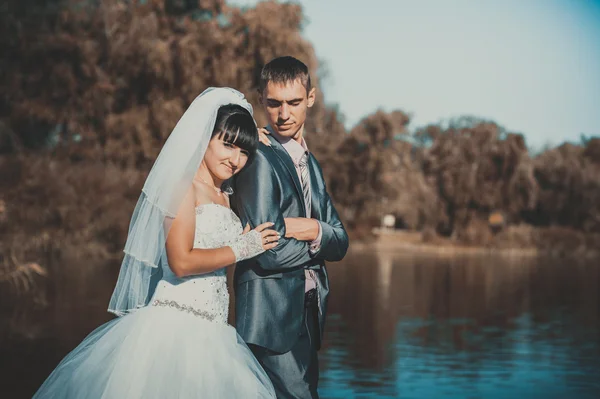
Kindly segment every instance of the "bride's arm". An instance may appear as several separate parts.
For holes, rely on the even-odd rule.
[[[191,189],[184,199],[179,211],[172,223],[166,242],[166,247],[168,263],[174,274],[179,277],[208,273],[236,263],[236,255],[232,247],[228,246],[212,249],[205,249],[193,248],[195,232],[195,199]],[[263,237],[270,237],[271,243],[264,245],[264,250],[277,246],[276,231],[272,230],[267,230],[268,224],[264,224],[255,228]],[[248,233],[249,228],[243,232]]]
[[[230,265],[235,263],[235,256],[233,250],[229,247],[224,247],[212,249],[194,249],[193,246],[195,231],[195,199],[191,189],[184,199],[178,213],[173,221],[168,234],[166,242],[166,247],[168,262],[171,269],[176,276],[181,277],[197,274],[207,273]]]

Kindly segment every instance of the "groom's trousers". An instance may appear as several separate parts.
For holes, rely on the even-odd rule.
[[[254,345],[248,345],[269,376],[274,386],[278,399],[319,399],[317,390],[319,375],[319,370],[317,352],[320,337],[318,317],[318,306],[316,290],[314,289],[306,293],[303,327],[298,340],[291,350],[282,354],[276,353],[264,348]]]

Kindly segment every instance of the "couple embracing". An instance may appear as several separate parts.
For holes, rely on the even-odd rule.
[[[327,308],[329,282],[324,261],[340,261],[348,249],[348,237],[326,190],[321,168],[304,141],[306,113],[316,99],[306,64],[292,57],[279,57],[264,65],[260,80],[260,98],[269,121],[267,128],[257,130],[251,106],[240,92],[229,88],[208,88],[194,100],[171,133],[148,176],[132,217],[119,276],[108,310],[121,316],[97,328],[59,364],[37,392],[34,398],[180,398],[318,398],[318,358]],[[236,264],[234,277],[236,329],[227,324],[229,300],[225,268]]]

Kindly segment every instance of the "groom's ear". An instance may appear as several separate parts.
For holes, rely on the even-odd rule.
[[[308,97],[307,103],[307,107],[309,108],[313,106],[315,101],[316,95],[316,89],[314,86],[309,92],[307,97]]]

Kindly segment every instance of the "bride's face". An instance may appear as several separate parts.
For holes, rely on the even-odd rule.
[[[234,144],[224,141],[217,135],[211,139],[204,157],[204,162],[212,175],[221,180],[227,180],[237,173],[246,165],[249,155],[247,151],[238,147]]]

